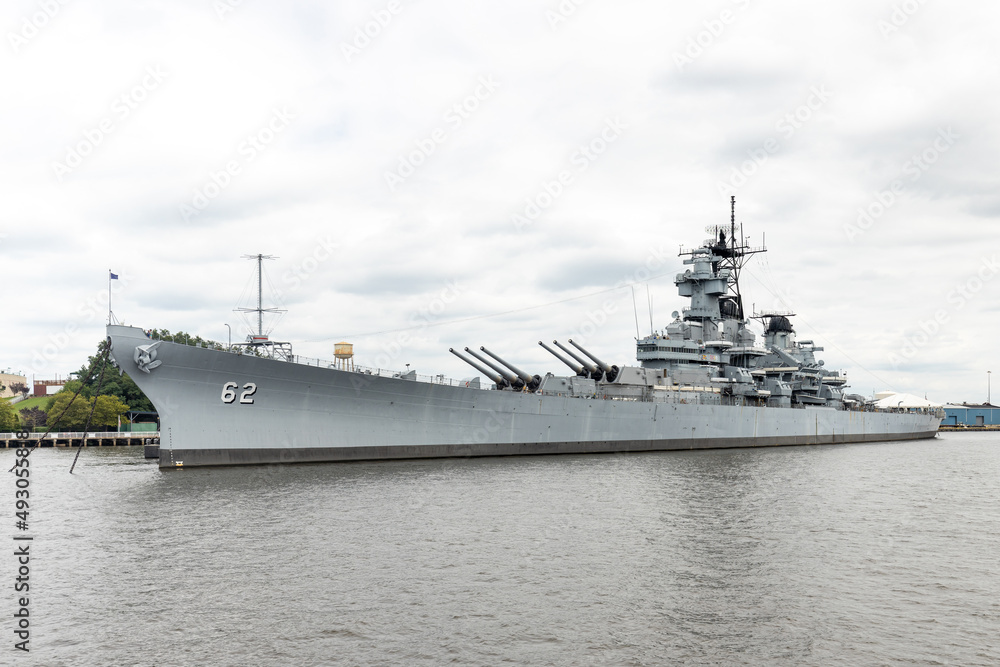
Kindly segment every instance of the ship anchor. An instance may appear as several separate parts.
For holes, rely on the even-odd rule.
[[[156,360],[156,349],[162,341],[156,341],[155,343],[144,345],[136,346],[133,357],[136,364],[140,371],[148,373],[162,364],[162,360]]]

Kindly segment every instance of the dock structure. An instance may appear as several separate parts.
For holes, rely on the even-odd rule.
[[[71,447],[142,446],[154,442],[159,444],[159,432],[87,432],[85,441],[83,432],[52,432],[42,441],[43,433],[22,433],[0,433],[0,448],[12,448],[37,446],[44,447]]]

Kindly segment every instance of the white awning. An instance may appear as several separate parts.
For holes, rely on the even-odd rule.
[[[942,405],[928,400],[915,395],[904,393],[896,393],[885,397],[875,402],[875,406],[881,408],[917,408],[942,407]]]

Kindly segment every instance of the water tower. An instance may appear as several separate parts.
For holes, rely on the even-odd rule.
[[[353,345],[345,342],[340,342],[335,344],[335,367],[342,370],[354,371],[353,356]]]

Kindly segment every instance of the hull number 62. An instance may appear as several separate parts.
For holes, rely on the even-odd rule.
[[[221,396],[222,403],[229,404],[234,402],[237,395],[236,391],[239,385],[235,382],[228,382],[224,384]],[[239,403],[244,404],[254,404],[253,396],[257,390],[257,385],[251,382],[243,385],[243,392],[240,394]]]

